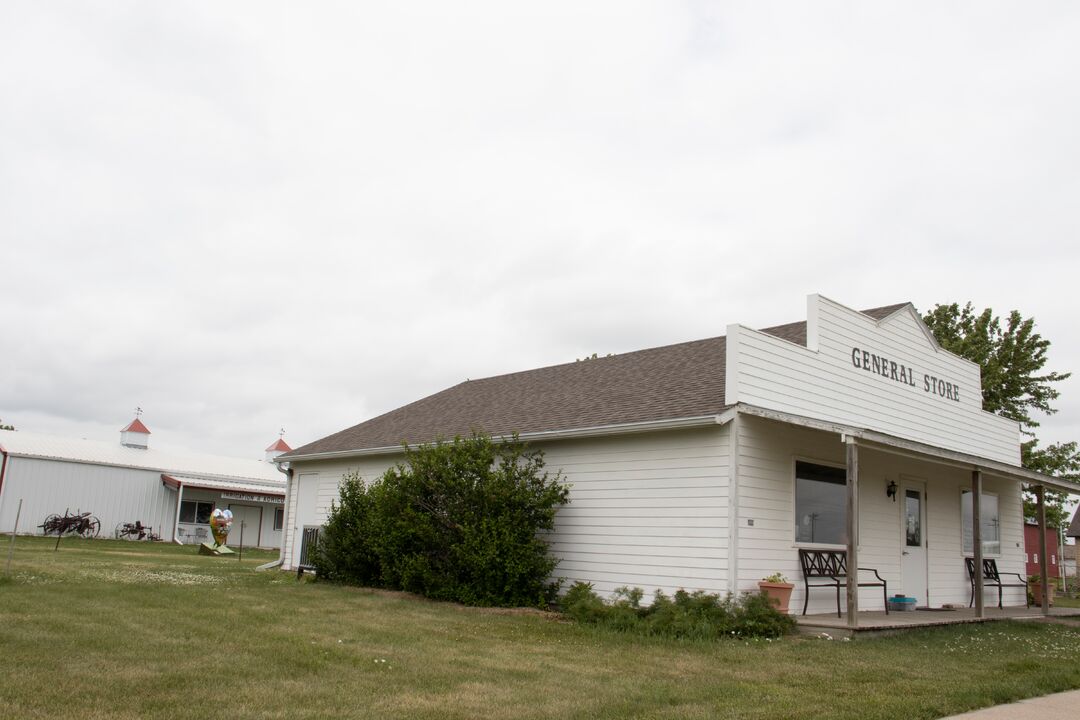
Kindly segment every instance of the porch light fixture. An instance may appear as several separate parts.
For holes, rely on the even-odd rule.
[[[887,486],[886,491],[887,496],[894,502],[896,501],[897,489],[897,485],[895,481],[890,480]]]

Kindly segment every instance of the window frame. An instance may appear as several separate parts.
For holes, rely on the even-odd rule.
[[[1002,551],[1003,543],[1001,535],[1001,515],[1000,494],[996,492],[988,492],[984,490],[981,494],[981,498],[993,497],[995,501],[995,509],[998,529],[997,550],[992,552],[986,550],[987,540],[983,539],[983,550],[982,554],[984,558],[1001,558],[1003,555]],[[964,495],[973,493],[973,489],[969,487],[960,487],[960,494],[959,510],[960,518],[960,549],[963,557],[974,557],[974,542],[970,549],[965,546],[965,526],[967,522],[967,517],[964,506]],[[974,517],[971,517],[971,527],[973,532]]]
[[[199,522],[199,505],[210,505],[210,512],[208,516],[212,515],[217,503],[213,500],[188,499],[186,500],[181,500],[178,516],[178,523],[193,525],[210,525],[209,520],[206,522]],[[195,505],[194,520],[183,520],[182,518],[184,513],[183,508],[188,503]]]
[[[846,463],[801,456],[793,456],[790,469],[791,485],[791,520],[790,529],[793,547],[809,549],[846,549],[847,541],[840,543],[806,542],[798,540],[798,518],[797,495],[798,473],[797,467],[799,463],[810,464],[828,468],[842,470],[845,476],[844,488],[846,493],[846,477],[847,467]],[[844,531],[846,535],[846,515],[847,509],[845,500],[844,509]]]
[[[274,508],[273,526],[273,531],[280,531],[284,529],[285,515],[283,506]]]

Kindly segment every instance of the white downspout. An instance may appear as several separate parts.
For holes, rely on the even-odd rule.
[[[286,487],[284,512],[281,543],[279,550],[279,559],[266,563],[257,567],[255,571],[260,571],[267,570],[279,567],[283,564],[286,544],[286,540],[288,533],[288,503],[290,494],[292,479],[292,471],[287,462],[282,464],[275,463],[278,470],[286,476]]]

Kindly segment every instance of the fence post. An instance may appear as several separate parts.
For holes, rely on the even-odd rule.
[[[66,521],[64,522],[58,530],[58,535],[56,543],[54,547],[54,552],[58,551],[58,549],[64,530],[66,527]],[[64,517],[65,521],[68,518],[69,512],[69,508],[66,507]]]
[[[10,543],[6,569],[6,574],[10,576],[10,571],[16,534],[21,512],[21,508],[23,501],[22,497],[19,500],[15,522]]]

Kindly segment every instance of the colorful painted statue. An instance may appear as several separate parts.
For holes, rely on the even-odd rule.
[[[213,510],[210,520],[211,529],[215,542],[215,546],[224,546],[233,520],[233,516],[231,510],[217,508]]]

